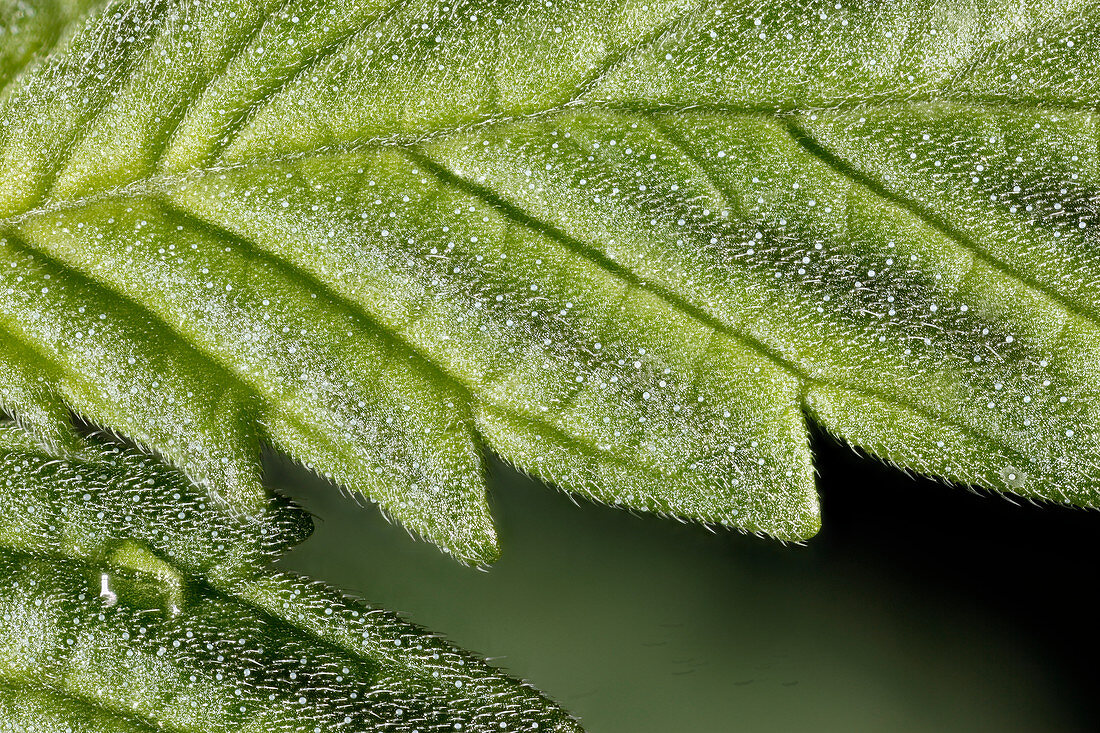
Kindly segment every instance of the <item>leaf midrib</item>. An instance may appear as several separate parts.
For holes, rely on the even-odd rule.
[[[454,135],[459,135],[483,129],[541,119],[567,113],[613,113],[632,114],[649,118],[687,113],[769,117],[784,126],[794,118],[816,113],[865,110],[871,112],[928,108],[972,109],[978,111],[992,108],[1065,111],[1100,112],[1100,104],[1066,104],[1012,97],[940,96],[929,94],[902,98],[889,97],[867,100],[838,99],[814,104],[780,103],[763,103],[747,105],[703,103],[679,104],[671,103],[637,104],[592,100],[571,100],[561,104],[519,113],[493,116],[414,132],[399,132],[274,156],[254,156],[235,162],[200,162],[186,169],[170,173],[153,172],[114,186],[68,198],[41,197],[40,202],[18,213],[0,217],[0,228],[17,225],[37,216],[80,208],[108,199],[130,196],[152,195],[163,188],[212,173],[236,172],[258,166],[269,166],[355,153],[373,149],[412,148]]]
[[[1018,107],[1089,111],[1100,111],[1100,103],[1087,104],[1081,100],[1047,100],[1032,96],[1016,96],[985,94],[952,94],[951,88],[973,71],[973,66],[991,47],[979,46],[952,77],[937,82],[930,91],[919,94],[891,92],[855,100],[848,96],[831,100],[738,104],[655,104],[650,106],[608,102],[586,97],[598,87],[599,83],[641,51],[654,45],[704,5],[706,0],[695,0],[633,42],[607,53],[575,87],[564,103],[507,115],[491,115],[485,118],[412,134],[395,133],[389,136],[263,160],[254,159],[229,167],[233,168],[353,150],[388,142],[399,147],[420,144],[433,138],[472,129],[550,115],[567,110],[608,110],[651,114],[684,111],[744,114],[765,114],[786,117],[817,111],[947,103],[981,107]],[[392,0],[375,14],[347,30],[299,64],[288,75],[237,115],[203,159],[187,170],[168,175],[167,180],[228,168],[215,163],[269,99],[325,59],[340,51],[349,42],[389,18],[403,7],[401,0]],[[47,202],[68,160],[109,100],[109,95],[89,112],[47,177],[35,205],[23,213],[0,218],[0,227],[15,224],[37,212],[54,211],[110,194],[106,190],[71,200]],[[148,184],[164,175],[156,173],[192,106],[268,25],[266,17],[201,85],[204,93],[193,93],[168,128],[150,174],[122,185],[121,189]],[[50,41],[56,45],[82,22],[95,15],[106,2],[93,2],[83,16],[77,16]],[[29,64],[1,84],[0,104],[15,81],[50,57],[34,53]],[[149,43],[131,50],[141,57],[148,53],[159,36],[151,36]],[[284,0],[266,16],[275,18],[291,1]],[[1018,34],[995,45],[1010,43]]]

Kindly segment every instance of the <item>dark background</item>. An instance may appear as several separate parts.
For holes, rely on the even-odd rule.
[[[627,513],[572,499],[495,462],[490,492],[505,554],[488,573],[462,567],[383,520],[375,508],[360,506],[287,461],[272,458],[269,472],[276,487],[300,500],[317,518],[317,533],[283,562],[283,566],[313,575],[429,627],[530,681],[579,715],[591,733],[767,731],[1031,731],[1100,730],[1096,666],[1100,661],[1093,588],[1100,555],[1100,512],[1029,503],[910,476],[855,453],[824,435],[814,435],[825,529],[805,547]]]

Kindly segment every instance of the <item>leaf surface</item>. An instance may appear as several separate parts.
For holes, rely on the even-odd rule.
[[[3,404],[52,444],[61,441],[62,405],[149,446],[239,506],[261,506],[257,454],[261,438],[377,503],[394,518],[468,562],[487,562],[497,550],[484,496],[480,451],[486,446],[530,473],[596,500],[803,540],[820,526],[807,423],[895,464],[967,484],[1089,506],[1100,500],[1098,170],[1096,125],[1099,9],[1095,2],[828,2],[466,0],[339,3],[313,0],[273,3],[111,2],[97,6],[10,79],[0,110],[0,326],[5,334]]]
[[[270,560],[307,535],[311,524],[302,512],[277,498],[260,517],[246,517],[231,511],[179,474],[153,459],[99,437],[89,445],[76,440],[73,455],[59,461],[29,440],[20,428],[0,423],[0,579],[6,590],[0,602],[0,732],[207,733],[333,731],[580,731],[570,717],[533,690],[400,618],[295,575],[264,569]]]

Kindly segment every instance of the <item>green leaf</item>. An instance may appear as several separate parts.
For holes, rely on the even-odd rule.
[[[98,437],[62,461],[51,457],[11,424],[0,424],[0,580],[6,591],[0,599],[0,731],[136,733],[154,731],[219,733],[301,731],[580,731],[574,721],[538,693],[401,619],[294,575],[263,570],[262,566],[310,531],[307,517],[284,500],[276,500],[258,518],[232,513],[178,473],[152,459]]]
[[[530,473],[596,500],[803,540],[820,526],[807,423],[885,460],[945,479],[1057,501],[1095,505],[1100,498],[1098,176],[1096,129],[1099,6],[1094,2],[976,0],[963,6],[938,0],[877,3],[640,0],[291,2],[108,2],[54,35],[63,40],[10,75],[0,111],[0,320],[17,378],[2,403],[40,431],[60,404],[158,451],[237,506],[261,507],[257,455],[260,438],[374,501],[397,520],[468,562],[486,562],[497,552],[484,495],[480,450],[486,446]]]

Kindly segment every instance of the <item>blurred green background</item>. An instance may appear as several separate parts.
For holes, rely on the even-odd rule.
[[[528,680],[579,716],[591,733],[701,733],[733,731],[1047,731],[1092,729],[1092,659],[1090,585],[1100,514],[1025,506],[906,476],[817,437],[826,530],[806,546],[784,546],[774,541],[618,511],[571,499],[496,462],[492,465],[491,498],[501,536],[504,557],[487,573],[462,567],[320,480],[277,457],[268,461],[272,485],[303,503],[316,517],[317,533],[280,563],[400,613]]]

